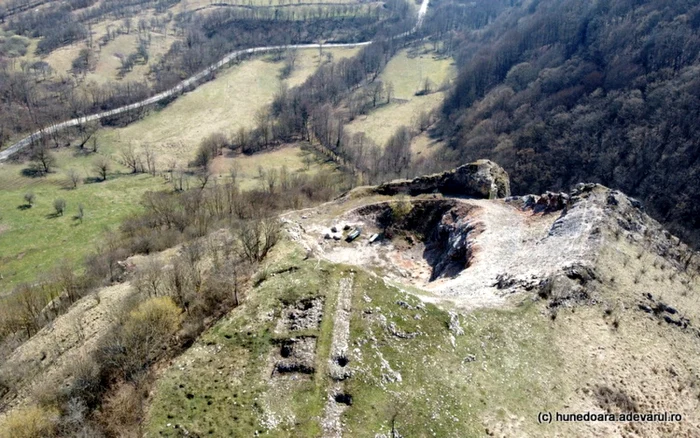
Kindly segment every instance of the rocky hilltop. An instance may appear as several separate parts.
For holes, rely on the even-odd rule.
[[[372,189],[374,193],[382,195],[389,195],[404,194],[414,196],[430,193],[440,193],[446,195],[492,199],[510,196],[510,181],[507,173],[502,167],[488,160],[479,160],[473,163],[461,166],[453,170],[431,175],[423,176],[410,180],[397,180],[382,184]]]
[[[290,238],[305,249],[307,255],[337,266],[354,266],[415,301],[400,299],[385,308],[373,306],[374,298],[355,288],[359,326],[375,320],[385,335],[381,337],[357,331],[346,360],[362,362],[342,387],[366,395],[362,385],[371,383],[363,345],[376,343],[373,354],[388,349],[402,352],[380,374],[387,393],[397,392],[408,399],[431,390],[425,386],[440,384],[464,405],[456,409],[437,401],[424,407],[436,424],[452,423],[441,436],[487,435],[492,436],[694,436],[700,433],[700,419],[697,408],[700,397],[700,314],[697,308],[699,260],[696,253],[645,213],[641,202],[598,184],[578,184],[569,192],[510,197],[508,175],[497,164],[483,160],[440,174],[387,183],[377,187],[359,189],[322,208],[293,213],[285,217]],[[593,423],[537,425],[537,411],[621,413],[682,412],[685,420],[673,423]],[[433,364],[431,381],[387,385],[393,380],[387,369],[402,375],[414,375],[415,360]],[[431,333],[409,319],[423,321],[420,309],[429,304],[443,311],[443,334]],[[409,345],[432,337],[445,339],[436,352],[411,351]],[[347,437],[362,429],[362,422],[352,414],[344,413]],[[350,242],[343,238],[352,230],[362,230],[361,236]],[[417,421],[403,430],[423,431]],[[467,411],[470,421],[458,422]],[[387,428],[377,430],[391,437]]]
[[[700,435],[700,280],[698,255],[647,215],[639,202],[615,190],[594,184],[580,184],[568,192],[510,197],[508,175],[495,163],[481,160],[450,172],[356,189],[325,205],[281,215],[285,234],[254,278],[242,304],[201,336],[186,352],[159,371],[142,429],[149,436],[315,436],[332,437],[463,436],[694,437]],[[66,358],[87,353],[110,325],[97,316],[105,304],[116,307],[135,293],[128,283],[101,290],[101,301],[89,296],[18,350],[5,364],[25,373],[24,394],[39,391],[41,377],[56,375]],[[539,413],[679,413],[683,420],[666,422],[554,422],[540,425]],[[85,340],[72,336],[75,315],[93,320]],[[165,261],[172,253],[156,255]]]

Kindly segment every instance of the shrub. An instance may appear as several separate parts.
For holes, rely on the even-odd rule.
[[[24,199],[26,203],[29,207],[32,207],[34,203],[35,197],[34,193],[30,192],[29,192],[24,195]]]
[[[126,326],[127,329],[135,333],[143,331],[147,333],[160,334],[166,334],[173,333],[179,326],[181,311],[175,303],[170,297],[160,297],[150,299],[142,303],[134,310],[130,314]]]
[[[391,204],[392,218],[395,223],[403,221],[413,208],[413,206],[409,199],[405,196],[400,196],[398,200]]]
[[[134,381],[151,364],[160,357],[163,351],[167,348],[172,336],[179,327],[181,310],[170,297],[157,297],[144,301],[128,314],[125,319],[102,344],[97,354],[98,362],[104,366],[107,373],[116,375],[130,381]]]
[[[36,406],[31,406],[10,412],[4,420],[0,424],[0,436],[4,437],[21,438],[42,438],[54,436],[55,432],[55,422],[57,418],[57,413],[51,409],[46,409]]]
[[[107,432],[114,436],[138,436],[137,430],[142,414],[142,399],[136,387],[128,383],[120,385],[108,396],[103,404],[100,416],[100,421],[104,426]]]
[[[100,370],[98,366],[92,358],[79,358],[70,367],[73,377],[72,381],[69,387],[64,390],[64,399],[74,399],[80,401],[90,408],[94,408],[99,403],[99,399],[103,389],[100,374]]]
[[[66,201],[62,199],[58,199],[54,200],[54,208],[56,212],[57,215],[63,216],[64,213],[66,208]]]

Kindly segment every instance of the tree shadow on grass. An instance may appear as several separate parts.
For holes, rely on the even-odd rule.
[[[32,208],[32,206],[27,204],[23,204],[18,206],[17,205],[17,209],[22,211],[27,210],[31,208]]]
[[[100,183],[104,181],[101,178],[97,177],[87,177],[84,179],[84,183],[87,184],[91,184]]]
[[[47,214],[46,217],[48,219],[55,219],[62,216],[61,214],[55,212],[53,213]]]
[[[29,167],[31,168],[25,168],[20,171],[21,175],[26,177],[33,178],[37,178],[45,176],[44,172],[39,169],[33,168]]]

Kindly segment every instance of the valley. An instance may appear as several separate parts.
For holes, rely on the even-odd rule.
[[[700,6],[683,2],[609,0],[587,4],[574,1],[350,0],[62,0],[58,1],[0,0],[0,438],[209,436],[350,437],[696,437],[700,430],[700,259],[697,252],[696,183],[697,68],[700,62]],[[670,421],[550,421],[542,414],[672,415]]]

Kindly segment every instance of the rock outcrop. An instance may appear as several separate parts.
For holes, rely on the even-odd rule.
[[[510,186],[509,177],[506,171],[494,162],[487,160],[480,160],[461,166],[453,170],[431,175],[423,176],[410,180],[396,180],[382,184],[373,189],[376,194],[389,195],[404,194],[412,196],[429,193],[440,193],[446,195],[491,199],[502,198],[510,196]]]

